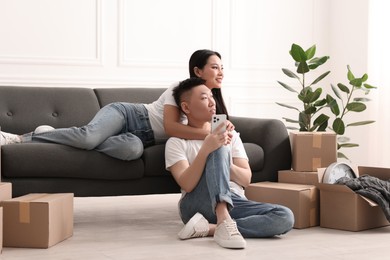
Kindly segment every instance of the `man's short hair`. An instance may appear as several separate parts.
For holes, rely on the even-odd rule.
[[[178,86],[176,86],[173,90],[173,96],[177,105],[178,105],[179,109],[181,109],[181,104],[183,95],[194,88],[200,85],[204,85],[206,81],[204,79],[196,77],[191,77],[180,82]]]

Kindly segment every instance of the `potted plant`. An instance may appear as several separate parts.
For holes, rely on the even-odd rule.
[[[359,146],[358,144],[350,143],[348,138],[343,135],[347,127],[371,124],[375,121],[363,121],[346,124],[344,122],[346,114],[353,112],[363,112],[366,108],[365,102],[370,100],[364,97],[354,97],[355,91],[361,91],[367,94],[375,87],[365,83],[368,78],[366,73],[360,78],[356,78],[351,71],[349,66],[347,66],[348,71],[347,76],[351,88],[339,82],[337,86],[331,85],[335,98],[330,94],[324,94],[322,87],[315,87],[316,84],[329,75],[330,71],[326,71],[316,78],[309,84],[307,82],[307,74],[324,64],[329,58],[329,56],[315,57],[316,50],[316,46],[314,45],[305,51],[302,47],[293,43],[289,52],[295,63],[296,69],[296,73],[286,68],[282,69],[283,73],[289,77],[295,79],[299,82],[298,87],[292,87],[285,83],[278,81],[281,86],[289,91],[296,93],[298,98],[303,106],[299,108],[277,102],[278,105],[298,111],[298,115],[297,119],[283,118],[286,122],[296,124],[300,127],[288,126],[286,127],[291,130],[297,130],[301,132],[324,132],[328,129],[333,131],[337,136],[337,150],[343,148]],[[330,118],[330,113],[335,117],[331,126],[328,125]],[[337,157],[349,159],[342,153],[337,151]]]

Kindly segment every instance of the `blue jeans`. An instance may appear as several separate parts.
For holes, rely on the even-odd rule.
[[[22,138],[24,142],[49,142],[67,145],[77,148],[88,150],[95,150],[106,154],[112,157],[123,160],[132,160],[140,158],[143,153],[144,147],[148,146],[154,143],[154,135],[149,122],[148,112],[144,105],[128,103],[116,102],[107,105],[100,109],[93,119],[87,125],[80,127],[60,128],[50,131],[38,134],[31,133],[23,136]]]
[[[293,228],[294,220],[294,216],[291,210],[285,206],[251,201],[237,194],[230,192],[229,185],[230,167],[229,152],[226,147],[222,147],[209,155],[203,174],[196,188],[191,192],[186,194],[181,200],[179,204],[180,214],[184,223],[188,222],[192,216],[198,212],[202,214],[210,223],[216,224],[217,220],[215,213],[215,208],[217,203],[223,201],[227,203],[231,217],[236,221],[239,230],[243,237],[271,237],[286,233]]]

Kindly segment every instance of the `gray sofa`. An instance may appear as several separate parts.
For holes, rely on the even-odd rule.
[[[123,161],[115,159],[98,152],[82,150],[63,145],[48,143],[25,143],[1,146],[1,177],[3,182],[11,182],[13,186],[13,196],[18,196],[29,193],[44,192],[52,193],[61,192],[72,192],[77,196],[107,196],[175,193],[179,192],[179,188],[169,173],[165,170],[164,159],[164,143],[157,144],[146,149],[141,159],[130,161]],[[28,87],[0,86],[0,126],[3,131],[20,134],[32,131],[38,126],[44,124],[50,125],[56,128],[74,126],[80,126],[87,123],[103,105],[116,101],[148,103],[157,99],[164,89],[160,88],[70,88]],[[250,164],[253,172],[252,182],[267,181],[277,181],[277,171],[281,169],[291,169],[291,152],[288,134],[284,124],[279,120],[236,117],[232,116],[231,119],[240,133],[250,160]]]

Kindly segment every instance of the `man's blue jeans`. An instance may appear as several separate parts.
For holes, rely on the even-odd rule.
[[[50,131],[38,134],[30,133],[23,136],[22,138],[24,142],[49,142],[67,145],[77,148],[89,150],[95,150],[106,154],[112,157],[124,160],[133,160],[139,158],[143,153],[144,145],[145,147],[154,143],[154,135],[149,122],[148,112],[144,105],[128,103],[116,102],[107,105],[100,109],[93,119],[87,125],[80,127],[60,128]]]
[[[210,223],[216,224],[217,221],[215,213],[216,204],[221,201],[227,202],[231,217],[236,221],[239,230],[243,237],[270,237],[286,233],[293,228],[294,220],[294,216],[291,210],[285,206],[251,201],[235,193],[231,193],[229,187],[230,165],[229,152],[226,147],[222,147],[209,155],[204,172],[196,188],[191,192],[186,194],[179,203],[180,214],[184,223],[187,223],[192,216],[198,212],[202,214]]]

